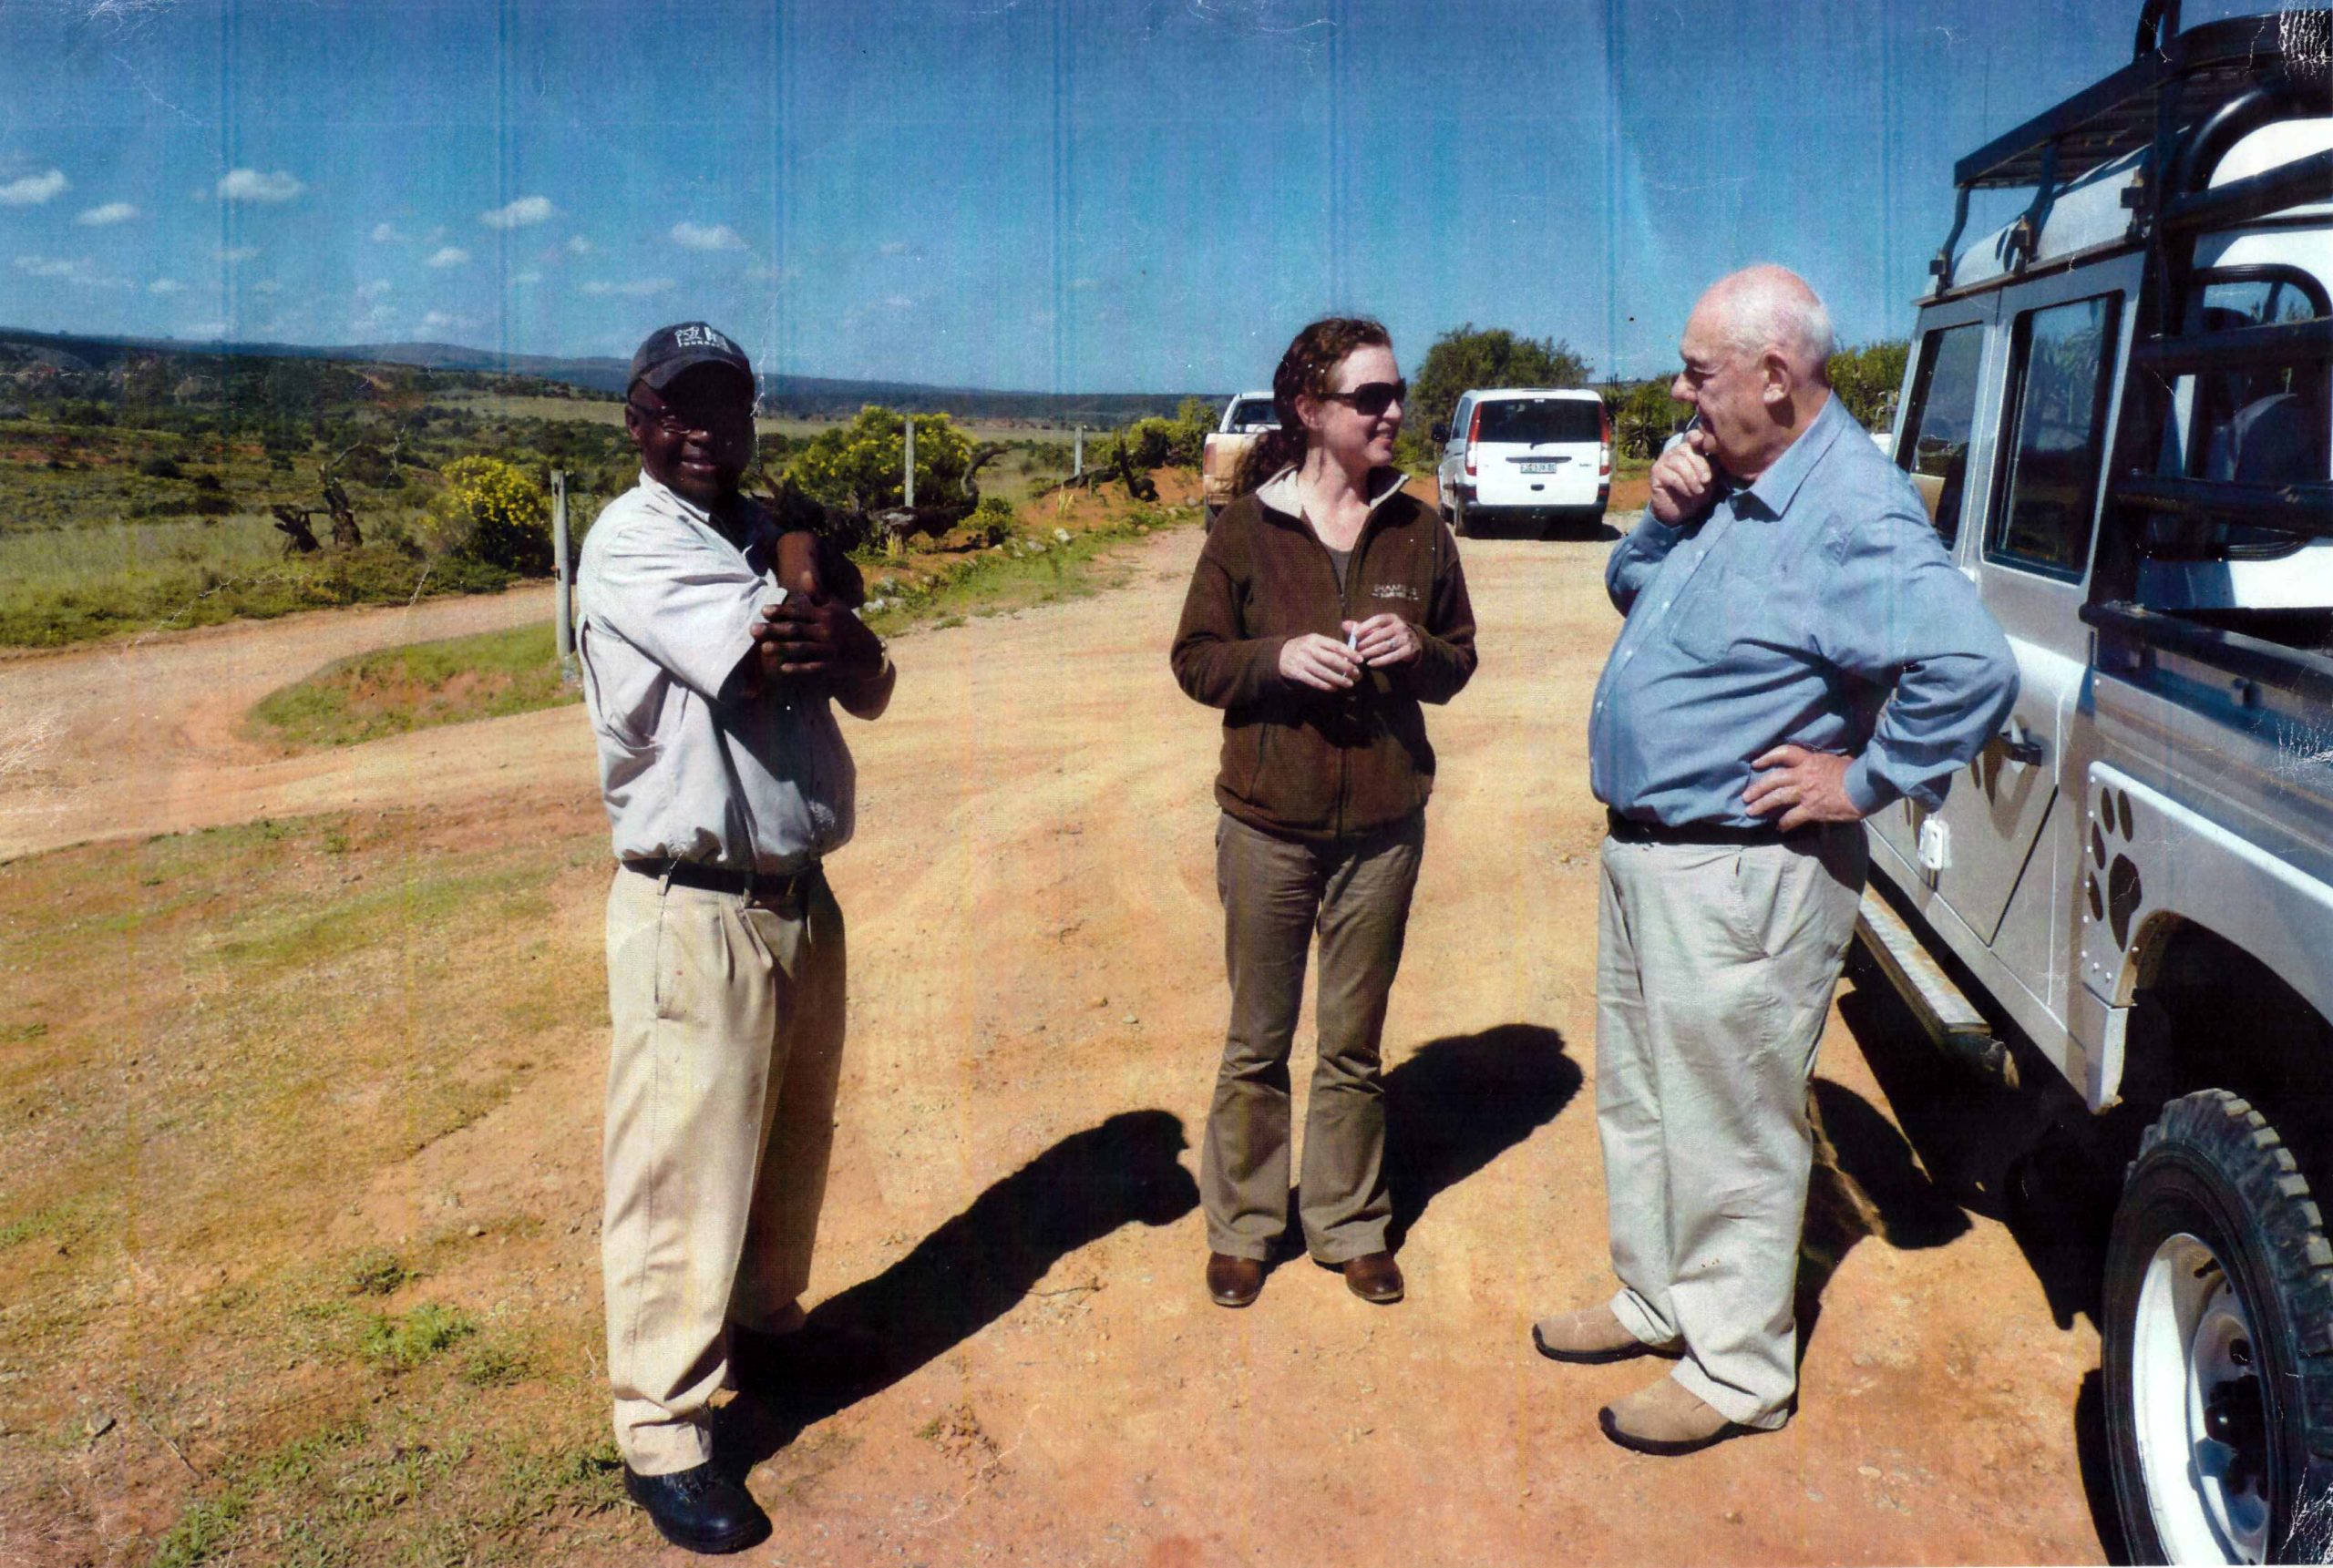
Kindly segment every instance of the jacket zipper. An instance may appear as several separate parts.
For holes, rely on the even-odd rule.
[[[1299,515],[1307,534],[1322,551],[1322,559],[1336,588],[1341,621],[1353,619],[1350,599],[1350,585],[1361,569],[1367,542],[1378,521],[1378,510],[1372,507],[1348,558],[1342,581],[1338,579],[1334,559],[1308,519]],[[1344,836],[1344,822],[1350,786],[1350,759],[1345,749],[1339,748],[1339,779],[1333,818],[1333,838],[1341,843]]]

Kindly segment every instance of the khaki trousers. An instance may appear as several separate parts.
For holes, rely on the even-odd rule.
[[[1647,1344],[1682,1338],[1688,1354],[1673,1376],[1731,1420],[1768,1429],[1784,1423],[1796,1382],[1795,1275],[1813,1148],[1805,1102],[1817,1048],[1859,906],[1867,855],[1858,825],[1832,825],[1808,835],[1743,847],[1606,841],[1602,847],[1596,1098],[1608,1192],[1610,1255],[1623,1287],[1611,1305],[1623,1324]]]
[[[1424,838],[1422,813],[1384,834],[1333,845],[1280,840],[1224,815],[1218,827],[1218,881],[1226,917],[1226,956],[1231,995],[1229,1024],[1203,1143],[1201,1185],[1211,1251],[1263,1262],[1286,1229],[1290,1158],[1290,1057],[1300,1006],[1308,948],[1317,926],[1321,950],[1316,1006],[1319,1045],[1307,1105],[1300,1212],[1308,1249],[1316,1259],[1334,1266],[1384,1248],[1391,1204],[1382,1170],[1385,1121],[1379,1052],[1388,995],[1398,967]]]
[[[708,1460],[710,1399],[727,1379],[727,1323],[764,1328],[807,1287],[830,1149],[845,1020],[846,953],[842,917],[821,876],[809,876],[793,907],[763,908],[736,895],[686,888],[619,868],[609,896],[607,938],[612,1039],[605,1123],[602,1256],[614,1430],[624,1461],[642,1475],[687,1470]]]

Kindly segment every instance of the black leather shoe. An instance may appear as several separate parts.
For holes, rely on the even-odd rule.
[[[881,1341],[868,1333],[815,1324],[787,1334],[768,1334],[732,1323],[729,1327],[729,1352],[734,1380],[740,1391],[760,1397],[838,1393],[869,1390],[886,1382],[889,1372],[889,1358]]]
[[[743,1551],[766,1539],[771,1532],[770,1520],[740,1482],[720,1474],[710,1462],[683,1471],[642,1477],[625,1466],[623,1485],[628,1495],[646,1511],[659,1532],[672,1543],[699,1553],[720,1554]]]
[[[1233,1308],[1248,1307],[1259,1297],[1265,1274],[1261,1263],[1255,1260],[1210,1252],[1206,1269],[1206,1281],[1210,1298],[1216,1305]]]
[[[1381,1251],[1361,1255],[1346,1262],[1341,1267],[1349,1291],[1371,1304],[1388,1305],[1403,1300],[1405,1282],[1391,1251]]]

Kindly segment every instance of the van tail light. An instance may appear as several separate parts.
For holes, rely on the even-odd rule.
[[[1471,413],[1466,438],[1465,456],[1465,472],[1469,477],[1475,477],[1477,473],[1476,459],[1476,448],[1480,436],[1482,408],[1479,403]]]
[[[1600,451],[1599,456],[1599,479],[1609,479],[1612,471],[1614,436],[1609,408],[1599,402]]]

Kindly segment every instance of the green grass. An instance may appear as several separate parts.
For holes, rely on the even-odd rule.
[[[285,743],[307,748],[351,744],[419,729],[529,712],[581,700],[581,690],[562,684],[550,627],[532,624],[497,631],[395,648],[352,657],[268,695],[252,710],[254,728]]]
[[[214,520],[174,519],[0,534],[0,646],[52,647],[113,636],[183,629],[241,618],[266,619],[301,610],[363,603],[403,603],[422,593],[496,591],[512,580],[508,572],[452,559],[426,564],[385,543],[288,559],[281,554],[282,537],[263,517],[235,517]]]
[[[360,1355],[384,1370],[406,1371],[421,1366],[462,1339],[477,1332],[477,1325],[466,1313],[434,1303],[425,1303],[402,1315],[386,1315],[375,1318],[359,1342]]]

